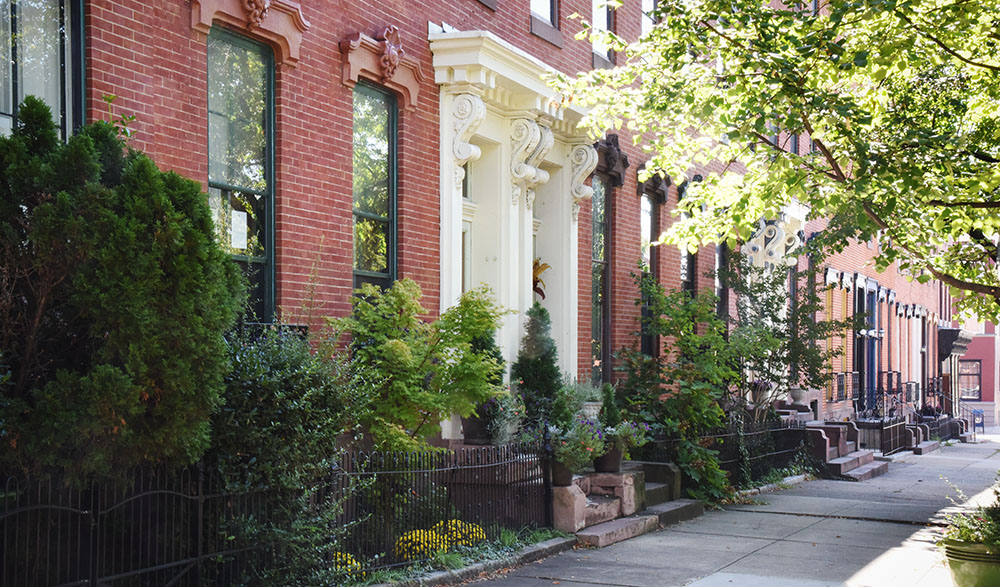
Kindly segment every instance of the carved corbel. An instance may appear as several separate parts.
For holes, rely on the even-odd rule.
[[[541,131],[539,125],[531,119],[517,119],[512,123],[511,140],[513,149],[511,162],[512,194],[512,204],[516,206],[520,201],[522,193],[525,189],[525,183],[534,179],[535,168],[527,163],[527,159],[533,154],[541,139]]]
[[[598,152],[591,144],[578,144],[573,146],[570,153],[571,169],[571,181],[572,217],[574,221],[578,220],[579,211],[582,203],[592,198],[593,188],[585,183],[596,167],[598,162]]]
[[[526,160],[526,164],[534,168],[534,177],[525,181],[526,194],[526,205],[529,210],[533,207],[533,203],[535,195],[535,187],[548,181],[550,176],[548,172],[540,168],[541,162],[554,145],[554,136],[552,131],[549,127],[538,125],[540,136],[538,144]]]
[[[207,35],[214,23],[219,22],[240,30],[244,30],[251,36],[265,41],[275,48],[276,62],[297,67],[303,33],[308,29],[309,23],[304,19],[298,2],[290,0],[191,0],[191,28]]]
[[[360,78],[364,78],[384,86],[396,93],[400,100],[400,107],[410,112],[415,109],[421,82],[425,79],[419,63],[415,58],[405,55],[397,27],[391,25],[384,28],[378,37],[374,39],[361,33],[355,34],[339,42],[339,48],[343,56],[342,83],[347,86],[353,88]]]
[[[605,138],[596,142],[594,146],[597,150],[599,156],[598,165],[598,171],[609,179],[611,188],[620,187],[623,183],[625,174],[625,170],[629,167],[629,162],[627,157],[622,151],[619,144],[619,137],[615,134],[610,134]]]
[[[452,150],[454,161],[454,184],[456,193],[462,196],[462,184],[465,174],[464,165],[470,161],[478,160],[481,155],[481,148],[468,142],[472,136],[484,120],[486,115],[486,105],[479,96],[472,94],[460,94],[455,96],[452,108],[453,133]]]

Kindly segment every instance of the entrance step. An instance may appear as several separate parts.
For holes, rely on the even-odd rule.
[[[663,525],[668,525],[695,518],[703,514],[704,504],[698,500],[681,499],[671,501],[653,506],[636,515],[617,519],[601,523],[581,530],[576,535],[579,541],[589,545],[601,548],[639,535],[654,531]]]
[[[857,441],[847,441],[846,443],[847,449],[847,453],[849,454],[854,452],[858,450],[857,443]]]
[[[874,461],[874,455],[872,451],[868,450],[852,451],[845,456],[831,459],[827,462],[827,466],[831,474],[838,475],[844,475],[851,471]]]
[[[969,443],[973,442],[971,433],[963,433],[959,435],[959,441],[962,443]]]
[[[658,518],[653,515],[637,515],[604,522],[581,530],[576,535],[579,541],[592,546],[600,548],[656,530],[659,525]]]
[[[936,441],[932,441],[928,440],[920,443],[916,446],[912,448],[915,455],[921,455],[938,450],[940,447],[940,443]]]
[[[645,503],[647,507],[671,501],[672,495],[672,487],[666,483],[659,483],[646,481],[645,486]]]
[[[865,481],[877,476],[880,476],[888,472],[889,463],[882,461],[873,461],[858,467],[843,474],[846,477],[855,481]]]
[[[584,526],[588,527],[600,524],[616,518],[621,514],[621,498],[616,496],[592,495],[588,495],[585,510],[585,519]]]
[[[686,499],[680,499],[648,507],[642,514],[655,514],[658,518],[659,524],[665,526],[696,518],[703,514],[704,510],[704,503],[698,500]]]

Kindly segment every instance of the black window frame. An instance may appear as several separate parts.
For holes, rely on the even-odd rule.
[[[352,93],[352,102],[354,93],[360,92],[378,96],[385,99],[388,105],[388,189],[387,216],[380,216],[360,211],[355,208],[352,194],[352,287],[357,290],[364,283],[372,283],[386,289],[398,278],[398,145],[399,113],[398,100],[396,94],[386,88],[361,80],[356,84]],[[358,269],[354,246],[355,226],[353,218],[360,217],[387,223],[387,273],[381,273]],[[353,111],[352,113],[352,162],[353,158]],[[352,179],[354,172],[352,163]]]
[[[59,59],[60,63],[59,90],[60,101],[58,110],[53,112],[62,140],[66,140],[85,123],[84,107],[86,96],[84,61],[85,50],[84,7],[84,0],[58,0],[60,17]],[[18,0],[11,0],[10,6],[11,32],[11,112],[1,114],[10,117],[12,126],[16,126],[18,119],[18,110],[23,97],[19,96],[18,63],[16,36],[18,11]],[[66,72],[67,67],[71,69],[68,77]]]
[[[259,51],[265,61],[265,103],[264,124],[265,128],[264,171],[266,187],[263,191],[211,180],[211,164],[209,163],[208,187],[228,192],[235,191],[259,195],[264,199],[263,246],[264,256],[230,254],[234,261],[247,264],[244,270],[250,282],[247,295],[253,295],[254,286],[250,274],[250,264],[261,265],[258,269],[262,278],[258,311],[251,311],[256,302],[249,298],[247,302],[248,314],[246,318],[252,321],[271,322],[276,314],[276,293],[275,242],[276,238],[275,197],[275,156],[276,100],[275,85],[276,63],[273,49],[268,45],[220,26],[213,26],[209,33],[210,37],[245,48]],[[206,58],[206,80],[209,84],[210,67],[208,55]],[[208,136],[208,154],[211,162],[211,133],[209,129]],[[206,116],[206,126],[210,118]]]
[[[982,401],[982,359],[959,359],[958,364],[958,377],[959,399],[963,401]],[[967,396],[964,392],[964,388],[962,384],[963,379],[969,377],[975,377],[978,381],[976,397]],[[978,373],[962,373],[962,364],[972,364],[974,363],[978,365]]]

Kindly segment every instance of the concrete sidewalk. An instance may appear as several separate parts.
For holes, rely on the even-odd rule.
[[[567,552],[521,568],[489,583],[499,586],[529,587],[558,584],[565,586],[600,585],[636,587],[686,585],[701,587],[813,587],[822,585],[951,587],[952,581],[942,554],[936,546],[945,513],[993,500],[991,486],[1000,467],[1000,430],[993,429],[983,436],[981,444],[955,444],[924,456],[907,455],[891,463],[887,475],[859,483],[820,480],[808,482],[786,491],[758,496],[758,502],[707,512],[703,517],[599,550],[586,549]],[[946,498],[956,494],[940,476],[959,487],[970,500],[959,509]]]

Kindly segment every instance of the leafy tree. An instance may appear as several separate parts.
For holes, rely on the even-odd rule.
[[[555,342],[551,336],[551,319],[547,310],[536,301],[526,313],[527,320],[517,359],[511,366],[511,377],[513,383],[525,404],[525,424],[531,427],[537,427],[552,420],[553,411],[557,412],[561,420],[571,420],[573,415],[565,398],[560,399],[563,386],[562,376],[558,366],[558,354]]]
[[[626,419],[648,423],[654,438],[669,439],[660,445],[668,451],[655,457],[672,459],[687,477],[687,492],[697,498],[715,501],[728,497],[730,489],[725,472],[720,468],[717,453],[702,445],[699,438],[723,425],[726,421],[721,402],[737,382],[738,373],[734,368],[732,348],[726,341],[726,323],[716,315],[716,298],[707,292],[694,296],[683,290],[666,291],[649,273],[636,277],[641,296],[651,312],[643,320],[646,331],[671,341],[669,354],[653,357],[628,349],[618,353],[625,376],[619,388]]]
[[[480,403],[499,394],[495,373],[501,366],[487,349],[476,351],[472,344],[496,329],[501,313],[484,288],[463,293],[457,305],[443,312],[437,320],[428,322],[419,318],[427,312],[420,304],[421,289],[409,278],[395,282],[387,291],[368,283],[356,291],[351,316],[328,320],[336,333],[324,346],[324,353],[334,354],[348,336],[352,387],[366,398],[361,404],[369,407],[359,415],[358,424],[377,448],[417,450],[425,447],[425,440],[438,431],[440,422],[454,413],[467,417]]]
[[[655,155],[646,172],[685,177],[697,170],[704,180],[690,185],[681,206],[689,215],[668,230],[666,240],[687,247],[720,240],[747,240],[761,218],[775,218],[783,206],[795,201],[808,205],[813,217],[830,218],[825,240],[837,251],[852,240],[879,239],[878,268],[896,264],[922,281],[937,277],[962,297],[960,307],[1000,320],[1000,278],[995,269],[1000,218],[1000,22],[995,3],[942,0],[821,0],[816,11],[810,1],[775,3],[752,0],[661,0],[654,15],[659,23],[635,45],[617,42],[621,66],[614,70],[596,70],[571,81],[562,75],[556,82],[569,98],[593,107],[586,122],[597,132],[625,124]]]
[[[728,343],[734,368],[739,372],[730,400],[732,407],[747,407],[754,422],[764,422],[774,401],[786,398],[790,388],[823,389],[830,379],[830,360],[840,352],[827,347],[825,341],[831,336],[855,329],[855,320],[836,321],[821,319],[824,307],[819,294],[821,286],[815,270],[807,269],[800,272],[790,272],[780,268],[770,270],[754,266],[746,255],[737,252],[719,273],[720,280],[733,292],[736,302],[736,313],[724,317],[729,325]]]
[[[125,146],[110,123],[91,124],[64,143],[59,140],[48,106],[29,96],[19,110],[18,124],[11,137],[0,138],[0,313],[0,354],[10,377],[0,377],[0,462],[32,470],[50,466],[63,468],[72,476],[107,473],[142,462],[191,463],[205,451],[209,436],[209,416],[217,404],[228,362],[223,333],[230,328],[242,303],[243,284],[236,267],[218,247],[205,195],[196,182],[158,170],[149,158]]]

